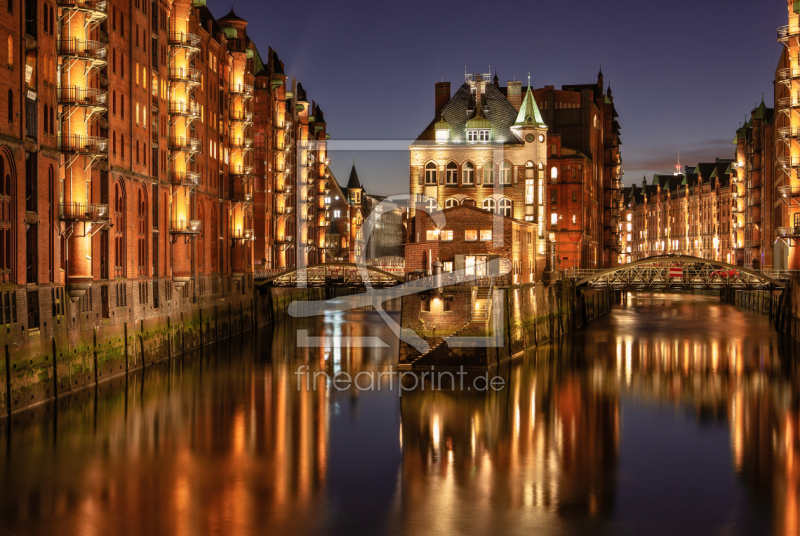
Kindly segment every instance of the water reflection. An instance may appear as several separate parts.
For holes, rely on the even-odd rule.
[[[800,501],[798,372],[793,349],[779,338],[764,316],[721,305],[712,296],[636,296],[596,323],[556,344],[542,346],[497,371],[508,383],[503,391],[416,391],[399,396],[389,374],[371,391],[334,389],[325,374],[389,371],[397,358],[397,342],[376,314],[368,312],[335,313],[318,320],[282,324],[257,337],[232,340],[185,359],[177,359],[59,401],[59,407],[43,407],[0,424],[4,441],[0,451],[0,524],[7,533],[229,534],[478,533],[505,534],[662,534],[724,532],[728,534],[798,534]],[[381,336],[389,348],[355,348],[350,337]],[[297,347],[298,328],[325,342],[321,347]],[[296,375],[299,365],[308,366],[308,376]]]

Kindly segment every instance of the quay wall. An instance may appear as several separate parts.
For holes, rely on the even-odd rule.
[[[770,316],[779,332],[789,335],[795,340],[800,341],[800,280],[787,280],[785,290],[722,290],[721,295],[722,301],[740,307],[760,312]]]
[[[471,314],[476,293],[475,289],[463,288],[443,289],[439,302],[450,300],[446,311],[425,303],[430,297],[420,294],[403,297],[401,313],[402,328],[412,330],[427,341],[432,349],[426,353],[421,353],[412,345],[401,342],[399,368],[416,370],[458,368],[488,369],[523,353],[526,349],[558,338],[565,334],[585,326],[594,319],[609,312],[614,302],[614,291],[603,289],[576,288],[574,280],[560,280],[548,285],[538,284],[516,286],[494,290],[492,300],[493,318],[485,326],[472,322]],[[479,343],[473,346],[454,347],[446,342],[449,337],[469,338],[495,336],[497,343],[488,347]]]
[[[87,296],[76,302],[51,288],[7,290],[0,295],[0,309],[3,297],[10,296],[16,306],[16,322],[0,326],[0,418],[91,387],[159,362],[183,355],[203,347],[285,318],[289,303],[295,300],[314,300],[329,297],[332,289],[268,288],[263,293],[254,290],[252,276],[246,275],[242,278],[207,276],[204,281],[175,290],[171,279],[143,282],[119,281],[104,285],[94,285]],[[38,292],[40,308],[38,320],[29,315],[26,297],[31,292]],[[29,323],[37,320],[40,327],[29,330]]]

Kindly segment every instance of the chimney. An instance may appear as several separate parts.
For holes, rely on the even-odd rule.
[[[515,110],[519,111],[521,104],[522,100],[521,87],[522,81],[509,81],[507,84],[507,98],[510,103],[514,108]]]
[[[450,99],[451,94],[450,91],[450,82],[435,82],[435,115],[437,119],[441,116],[441,112]]]

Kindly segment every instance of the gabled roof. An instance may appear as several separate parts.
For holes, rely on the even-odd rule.
[[[245,20],[237,16],[234,11],[232,7],[230,11],[226,16],[225,16],[219,19],[217,19],[221,22],[225,21],[228,22],[246,22]]]
[[[469,84],[464,83],[455,93],[442,110],[441,115],[434,117],[426,128],[417,139],[417,141],[435,141],[435,127],[437,122],[446,121],[450,126],[450,142],[466,142],[466,134],[467,122],[477,116],[476,100],[471,91]],[[517,112],[498,88],[492,84],[487,84],[483,96],[484,106],[481,114],[488,122],[492,131],[492,142],[498,144],[518,144],[521,140],[510,130],[517,116]]]

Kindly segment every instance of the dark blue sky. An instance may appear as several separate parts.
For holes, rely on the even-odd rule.
[[[581,0],[477,2],[443,0],[377,1],[372,0],[283,2],[239,1],[233,5],[237,14],[249,21],[248,32],[264,55],[271,45],[286,65],[286,73],[297,78],[322,107],[332,140],[413,140],[433,118],[434,82],[444,77],[455,89],[462,83],[465,65],[470,72],[497,71],[502,83],[515,77],[525,80],[530,70],[534,87],[595,82],[599,65],[613,90],[622,132],[625,184],[641,180],[643,174],[671,173],[679,149],[683,165],[732,156],[735,131],[764,91],[767,104],[772,107],[774,73],[782,49],[776,38],[776,27],[787,24],[786,0],[673,0],[666,2],[635,0]],[[408,151],[336,151],[331,154],[332,168],[340,183],[346,183],[353,157],[366,188],[380,194],[404,193],[408,188]],[[208,6],[218,18],[226,14],[231,4],[210,0]]]

